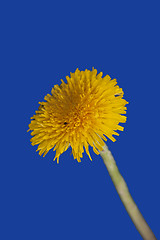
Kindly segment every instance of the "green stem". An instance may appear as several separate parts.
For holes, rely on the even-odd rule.
[[[144,240],[156,240],[156,238],[152,231],[146,222],[139,210],[137,206],[132,198],[130,194],[127,186],[122,176],[119,171],[115,161],[111,153],[106,145],[105,145],[102,151],[100,151],[100,154],[108,170],[109,174],[118,193],[120,198],[124,205],[126,210],[128,213],[135,226]]]

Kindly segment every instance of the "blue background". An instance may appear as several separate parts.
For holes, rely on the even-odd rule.
[[[13,239],[54,239],[58,240],[65,239],[141,239],[125,210],[116,192],[101,158],[90,151],[93,159],[92,163],[85,153],[81,163],[74,162],[70,149],[60,157],[60,164],[53,163],[54,154],[52,150],[44,158],[39,156],[35,148],[30,145],[30,135],[27,131],[30,118],[38,108],[38,104],[55,84],[60,84],[60,78],[64,79],[70,72],[74,72],[77,67],[81,70],[90,69],[94,67],[118,80],[118,84],[125,91],[125,99],[129,101],[127,115],[128,119],[124,130],[114,143],[108,140],[108,145],[116,160],[119,168],[127,183],[131,193],[142,213],[157,237],[160,240],[159,222],[160,210],[159,205],[160,201],[159,188],[160,179],[159,170],[160,166],[159,151],[159,52],[159,14],[158,1],[82,1],[1,1],[0,12],[0,39],[1,43],[0,47],[1,111],[1,130],[0,205],[1,210],[0,239],[4,240]]]

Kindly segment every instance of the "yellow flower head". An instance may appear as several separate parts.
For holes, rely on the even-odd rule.
[[[111,80],[109,74],[102,78],[102,71],[97,76],[97,70],[93,68],[92,71],[88,70],[83,71],[77,70],[66,77],[67,83],[62,80],[61,86],[55,85],[51,91],[51,95],[47,94],[44,99],[47,101],[41,102],[38,110],[32,118],[31,122],[29,125],[29,130],[32,130],[31,135],[33,136],[31,140],[33,146],[38,144],[39,154],[45,156],[50,149],[56,150],[55,158],[59,163],[59,156],[71,146],[73,156],[79,163],[85,148],[85,150],[91,160],[92,160],[87,146],[91,145],[95,153],[99,154],[98,150],[102,151],[104,144],[103,140],[107,141],[106,136],[113,141],[115,141],[114,135],[119,135],[115,130],[119,130],[123,131],[123,127],[117,124],[126,122],[126,117],[120,114],[125,114],[127,101],[123,99],[123,90],[116,85],[117,83],[116,79]]]

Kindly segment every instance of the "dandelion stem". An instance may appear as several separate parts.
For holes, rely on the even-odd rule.
[[[118,193],[121,200],[124,205],[125,208],[134,224],[136,228],[137,229],[144,240],[156,240],[156,238],[152,231],[146,222],[139,210],[133,199],[123,178],[119,171],[115,161],[112,155],[107,146],[105,145],[102,151],[100,151],[100,154],[108,170],[109,174]]]

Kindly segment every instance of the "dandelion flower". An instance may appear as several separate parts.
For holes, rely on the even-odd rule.
[[[92,146],[93,150],[96,154],[100,154],[116,189],[129,215],[143,239],[148,240],[156,240],[155,236],[143,217],[131,196],[124,180],[119,171],[115,161],[105,142],[109,137],[114,143],[115,139],[112,135],[118,135],[117,130],[123,131],[123,127],[118,124],[127,122],[125,114],[127,101],[123,99],[123,90],[117,84],[116,78],[111,80],[109,74],[102,78],[102,71],[97,76],[97,71],[96,69],[81,71],[77,69],[75,72],[66,77],[67,83],[62,80],[62,84],[53,86],[52,93],[45,96],[45,102],[40,102],[39,108],[29,124],[29,130],[31,130],[32,140],[31,138],[32,145],[38,145],[39,154],[45,156],[50,149],[56,150],[55,158],[59,163],[59,156],[71,146],[74,159],[76,159],[80,163],[84,149],[92,161],[89,151],[89,145]]]
[[[40,105],[38,110],[35,115],[31,118],[32,120],[29,126],[29,130],[32,130],[31,135],[33,136],[31,140],[32,145],[38,145],[39,154],[45,156],[50,149],[56,150],[55,158],[59,163],[59,156],[71,146],[74,159],[80,162],[85,148],[85,150],[91,160],[92,160],[89,152],[89,144],[93,149],[93,150],[97,155],[103,149],[104,143],[108,138],[115,142],[113,135],[120,135],[116,131],[118,130],[123,131],[123,127],[118,124],[126,122],[126,116],[122,115],[126,113],[126,107],[127,101],[123,99],[123,90],[117,84],[116,78],[111,80],[109,75],[102,77],[103,73],[101,72],[97,75],[97,70],[93,68],[92,71],[88,70],[82,71],[78,69],[73,73],[66,77],[67,83],[62,80],[60,85],[55,85],[50,93],[45,96],[45,102],[39,102]]]

